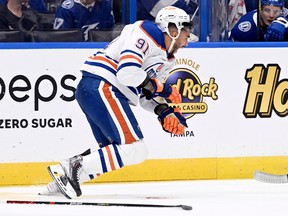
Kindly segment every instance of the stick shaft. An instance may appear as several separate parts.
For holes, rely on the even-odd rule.
[[[132,207],[148,207],[167,208],[181,208],[185,210],[191,210],[192,208],[191,206],[181,205],[166,205],[152,204],[148,204],[128,203],[107,203],[87,202],[72,202],[74,201],[69,202],[65,202],[49,201],[35,201],[15,200],[7,200],[6,203],[11,204],[38,204],[57,205],[84,205],[103,206],[113,206]]]

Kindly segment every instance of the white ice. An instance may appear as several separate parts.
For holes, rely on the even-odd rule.
[[[17,215],[42,216],[62,216],[66,215],[73,216],[108,216],[112,215],[129,216],[137,216],[141,215],[150,216],[158,215],[173,216],[182,216],[186,215],[197,216],[234,216],[267,215],[271,216],[286,215],[288,210],[288,184],[276,184],[264,183],[250,180],[204,180],[182,181],[152,182],[118,183],[108,183],[86,184],[82,186],[83,195],[77,199],[69,200],[61,196],[38,196],[38,192],[43,191],[45,185],[37,186],[0,187],[0,211],[3,216]],[[194,210],[188,211],[175,207],[163,208],[103,206],[79,205],[62,205],[40,204],[6,204],[6,200],[45,201],[67,201],[88,202],[111,203],[131,203],[150,204],[173,205],[183,204],[192,206]]]

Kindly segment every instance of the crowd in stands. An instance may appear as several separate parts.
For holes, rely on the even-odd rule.
[[[123,27],[121,11],[122,7],[121,0],[0,0],[0,42],[36,41],[111,41],[120,34]],[[147,19],[154,20],[156,15],[160,9],[168,5],[172,5],[180,8],[186,11],[191,17],[192,23],[194,28],[190,38],[194,41],[198,41],[198,37],[200,33],[200,21],[199,8],[200,0],[137,0],[137,20]],[[244,34],[242,39],[235,37],[235,33],[239,34],[244,32],[239,30],[239,23],[243,22],[244,18],[259,10],[257,10],[259,0],[227,0],[228,21],[222,20],[228,22],[228,30],[224,29],[229,33],[229,40],[234,41],[263,41],[268,38],[263,35],[259,38],[251,39]],[[272,5],[264,5],[269,3],[274,2],[279,3],[280,10],[288,14],[287,10],[288,4],[286,0],[260,0],[265,4],[261,7],[275,7]],[[273,17],[268,18],[270,23],[260,23],[259,28],[265,33],[267,28],[277,18],[279,14],[277,14]],[[278,24],[273,23],[271,35],[275,34],[275,31],[283,31],[283,27]],[[261,18],[263,13],[259,13]],[[280,35],[278,39],[283,38]],[[273,11],[278,10],[273,8]]]
[[[100,35],[98,38],[92,39],[96,41],[107,41],[116,37],[116,33],[114,32],[115,23],[115,19],[113,11],[113,0],[53,0],[0,0],[0,41],[7,41],[11,42],[11,36],[13,33],[13,38],[17,39],[16,34],[19,35],[17,42],[20,41],[72,41],[88,41],[88,32],[94,30],[98,30]],[[107,33],[111,34],[110,38],[106,36],[104,38],[103,34],[107,35]]]

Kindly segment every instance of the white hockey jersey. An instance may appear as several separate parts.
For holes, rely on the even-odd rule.
[[[137,21],[136,23],[125,26],[120,36],[111,42],[104,50],[100,51],[88,58],[80,70],[94,74],[104,79],[117,88],[128,98],[133,105],[138,105],[140,90],[138,87],[146,78],[147,74],[151,77],[155,77],[163,82],[165,78],[173,67],[175,59],[174,56],[169,56],[166,49],[164,41],[164,35],[157,25],[150,21]],[[149,110],[154,109],[154,102],[151,101],[152,104],[145,109]]]

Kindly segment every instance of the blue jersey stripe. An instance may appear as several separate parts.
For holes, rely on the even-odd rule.
[[[102,167],[103,174],[104,173],[108,172],[107,171],[107,167],[105,161],[104,155],[102,149],[99,149],[98,151],[99,153]]]
[[[111,145],[113,146],[117,160],[118,163],[120,168],[124,166],[122,159],[118,151],[118,149],[116,145],[115,144]]]
[[[142,54],[135,52],[136,51],[125,49],[127,50],[122,51],[121,54],[122,55],[124,53],[132,53],[138,56],[142,59],[143,59],[143,58]]]
[[[131,62],[122,64],[118,67],[118,71],[119,71],[124,68],[127,67],[132,67],[130,66],[134,67],[132,66],[136,67],[141,68],[141,64],[137,63],[132,63]]]
[[[141,24],[142,29],[147,33],[145,34],[149,35],[159,46],[160,44],[161,48],[166,50],[166,47],[164,41],[164,35],[160,28],[154,23],[150,21],[146,20]]]

